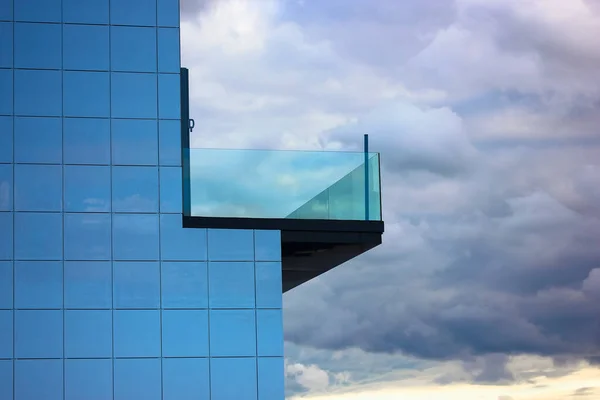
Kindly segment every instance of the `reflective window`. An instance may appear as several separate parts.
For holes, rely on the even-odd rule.
[[[159,120],[159,137],[160,155],[159,159],[160,165],[181,166],[181,121],[165,120]]]
[[[157,215],[117,214],[113,216],[113,257],[117,260],[158,260],[159,256],[159,240],[158,219]]]
[[[58,165],[33,165],[17,164],[14,166],[15,182],[15,210],[22,211],[62,211],[62,167]]]
[[[61,358],[63,354],[63,312],[60,310],[19,310],[15,312],[15,358]]]
[[[108,399],[112,399],[113,392],[112,385],[112,360],[65,360],[65,400],[73,400],[88,399],[93,400]]]
[[[161,224],[161,254],[162,260],[169,261],[195,261],[206,260],[206,230],[202,229],[187,229],[183,228],[181,215],[175,214],[164,214],[160,216]]]
[[[179,167],[162,167],[160,170],[160,213],[182,213],[182,169]]]
[[[0,211],[11,211],[13,207],[12,201],[13,195],[13,166],[9,164],[0,164]]]
[[[63,4],[63,21],[69,23],[98,24],[109,24],[109,0],[62,0]]]
[[[11,21],[13,18],[13,1],[4,1],[0,3],[0,20],[6,20]]]
[[[0,116],[0,163],[9,163],[13,161],[13,121],[12,117]]]
[[[13,310],[0,310],[0,358],[13,358]]]
[[[282,267],[280,262],[255,262],[256,276],[256,308],[282,308]]]
[[[118,212],[158,212],[158,168],[154,167],[112,167],[112,187],[113,211]]]
[[[63,68],[77,70],[109,70],[109,26],[76,25],[66,24],[63,27]]]
[[[114,353],[115,357],[159,357],[161,344],[160,333],[160,312],[157,310],[114,310]],[[147,398],[145,397],[130,397],[133,398]],[[121,375],[120,372],[115,375]]]
[[[109,212],[111,207],[110,200],[111,187],[110,180],[110,167],[106,166],[64,166],[64,190],[65,210],[76,212]]]
[[[112,119],[112,161],[113,165],[157,165],[158,161],[158,141],[157,120]]]
[[[45,163],[60,164],[62,161],[62,118],[15,117],[14,126],[14,154],[15,162],[26,163]]]
[[[65,308],[112,308],[112,272],[111,262],[67,262],[64,263],[64,268]]]
[[[130,400],[134,399],[157,400],[161,399],[161,359],[118,359],[114,361],[114,400]],[[111,2],[114,3],[123,3],[121,2]]]
[[[58,261],[15,261],[15,308],[60,309],[63,305],[63,273],[62,262]]]
[[[110,164],[110,121],[106,119],[76,118],[63,118],[64,128],[64,162],[67,164],[102,164],[106,165]]]
[[[163,359],[163,400],[189,400],[210,399],[209,380],[209,370],[208,359],[193,358],[189,359]]]
[[[64,112],[65,116],[99,117],[108,117],[110,113],[110,77],[108,72],[92,72],[64,71]]]
[[[179,29],[175,28],[158,28],[158,72],[176,73],[180,73],[180,56],[179,51],[180,47],[179,38]]]
[[[211,370],[211,394],[212,398],[217,399],[257,400],[257,383],[256,358],[213,358],[210,360]],[[235,377],[235,384],[232,384],[232,377]]]
[[[31,116],[62,116],[62,71],[28,70],[14,70],[14,92],[15,103],[14,110],[16,115]]]
[[[163,262],[161,267],[162,279],[162,307],[167,308],[208,308],[208,300],[207,267],[206,263],[184,262]]]
[[[180,78],[178,74],[158,74],[158,81],[159,105],[159,118],[164,119],[176,119],[181,118],[180,103]]]
[[[160,305],[160,271],[158,262],[113,262],[114,286],[114,308],[158,308]]]
[[[212,229],[208,229],[208,256],[210,261],[254,261],[254,255],[253,230]]]
[[[55,400],[63,400],[63,360],[15,360],[14,371],[14,395],[15,400],[30,400],[34,399]]]
[[[9,115],[13,114],[13,71],[9,69],[0,69],[0,87],[5,88],[4,90],[0,91],[0,114],[5,115]]]
[[[14,12],[15,20],[19,21],[42,22],[61,22],[61,0],[14,0]]]
[[[281,261],[281,232],[277,230],[256,230],[254,234],[255,246],[255,259],[258,261]]]
[[[208,356],[208,311],[204,310],[164,310],[162,316],[162,345],[164,357],[202,357]]]
[[[224,356],[252,356],[256,355],[256,343],[255,310],[210,310],[210,344],[211,356],[221,357]]]
[[[118,25],[131,25],[154,26],[156,25],[157,17],[156,11],[157,7],[157,0],[129,0],[127,1],[112,1],[110,5],[110,14],[111,24]]]
[[[156,72],[157,68],[157,37],[156,28],[114,26],[111,29],[111,70],[116,71],[143,72]]]
[[[284,361],[283,357],[278,357],[276,358],[258,358],[258,400],[279,400],[285,398],[285,386],[284,379],[285,375],[284,366]]]
[[[14,68],[21,68],[61,69],[62,64],[61,25],[57,24],[35,23],[15,23],[14,28]]]
[[[72,358],[89,358],[112,357],[112,311],[108,310],[66,310],[64,315],[65,321],[65,357]]]
[[[111,256],[111,217],[107,214],[66,214],[64,222],[64,242],[65,260],[110,260]]]
[[[0,261],[0,309],[11,309],[13,306],[13,266],[12,262]]]
[[[160,26],[179,27],[179,0],[158,0],[158,25]]]
[[[209,278],[210,308],[255,308],[255,285],[254,262],[209,262]]]
[[[13,360],[0,360],[0,398],[5,399],[13,399]]]
[[[8,22],[0,22],[0,67],[5,68],[13,68],[13,24]]]
[[[283,343],[284,339],[283,334],[283,329],[282,310],[256,310],[257,326],[257,338],[258,356],[283,356]]]
[[[15,259],[24,260],[62,260],[62,214],[56,213],[15,213],[14,245],[15,249]]]
[[[111,96],[112,118],[157,118],[157,79],[156,74],[116,73],[112,73]]]
[[[0,237],[5,238],[5,240],[0,240],[0,260],[12,260],[13,256],[13,214],[8,212],[0,212]]]

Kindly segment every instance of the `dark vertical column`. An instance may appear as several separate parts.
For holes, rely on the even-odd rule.
[[[182,184],[183,216],[191,216],[190,169],[190,127],[189,104],[189,70],[186,68],[181,68],[180,73],[181,87],[180,91],[181,111],[181,129],[182,163]]]

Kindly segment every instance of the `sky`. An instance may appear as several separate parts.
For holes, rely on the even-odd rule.
[[[600,0],[182,0],[182,64],[190,69],[191,116],[196,122],[192,140],[195,147],[320,150],[325,149],[361,150],[363,133],[370,134],[371,149],[381,152],[385,232],[381,246],[283,295],[287,398],[323,400],[452,399],[533,400],[600,399],[600,131],[600,45]]]

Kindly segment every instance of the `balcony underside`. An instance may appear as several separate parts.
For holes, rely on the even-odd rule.
[[[381,221],[317,220],[240,218],[202,217],[187,217],[183,216],[183,227],[194,228],[280,230],[282,238],[282,262],[283,292],[290,290],[381,244],[385,224]]]

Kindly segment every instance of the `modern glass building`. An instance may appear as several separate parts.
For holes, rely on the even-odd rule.
[[[0,0],[0,399],[29,400],[151,400],[158,399],[267,400],[284,399],[282,293],[380,244],[382,231],[378,154],[207,149],[190,148],[190,120],[188,102],[188,71],[180,66],[179,0]]]

